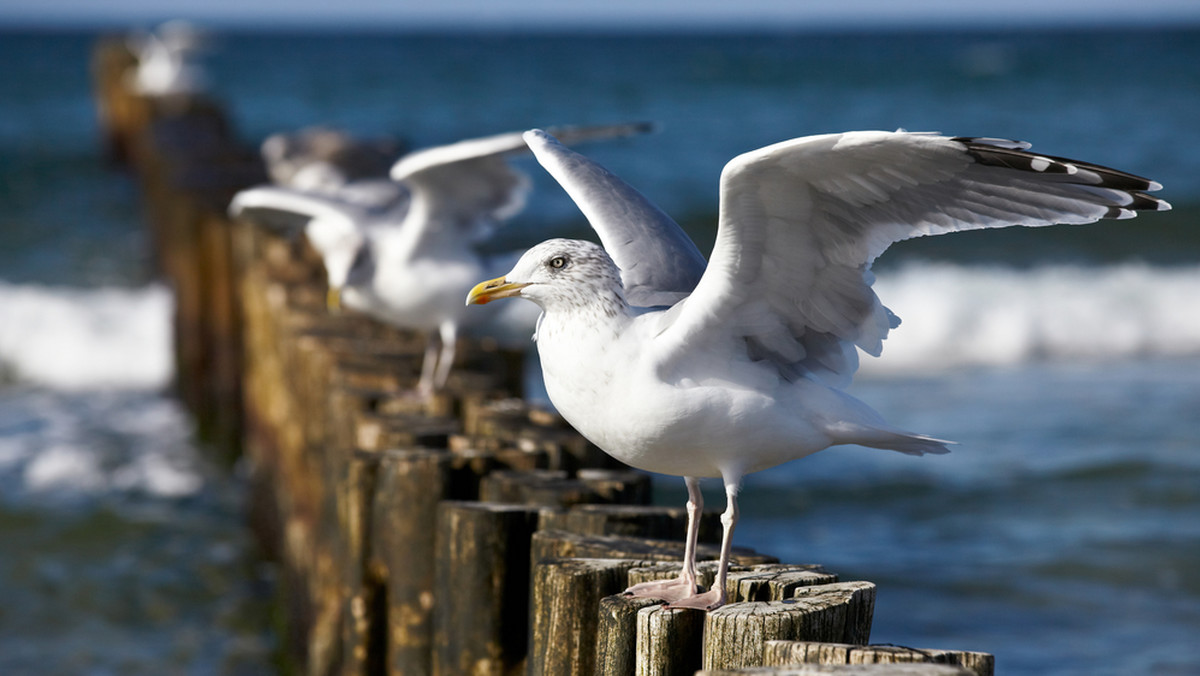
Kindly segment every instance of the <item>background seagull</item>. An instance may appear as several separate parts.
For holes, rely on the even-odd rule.
[[[527,345],[538,313],[535,308],[510,308],[486,317],[468,316],[461,300],[476,280],[508,270],[520,254],[483,255],[478,247],[490,239],[498,225],[522,210],[529,185],[529,178],[509,164],[508,157],[530,151],[519,131],[420,150],[403,157],[391,167],[390,178],[406,190],[406,200],[383,204],[355,200],[347,187],[330,192],[300,190],[276,186],[257,187],[238,193],[229,207],[234,215],[255,211],[284,211],[306,218],[305,235],[324,260],[329,285],[331,306],[346,305],[397,327],[428,332],[429,338],[417,391],[423,396],[444,385],[451,369],[460,328],[498,338],[501,343]],[[558,128],[566,143],[626,136],[651,130],[647,123]]]
[[[209,79],[205,70],[196,59],[207,43],[205,35],[200,29],[185,21],[175,20],[163,23],[153,32],[134,34],[128,40],[129,49],[137,58],[136,68],[129,76],[133,89],[141,95],[151,97],[193,96],[206,93],[209,88]]]
[[[870,265],[893,242],[919,236],[1014,225],[1039,226],[1133,217],[1138,210],[1167,210],[1170,205],[1143,192],[1161,189],[1159,183],[1103,167],[1029,152],[1027,143],[983,138],[952,138],[932,133],[854,132],[797,138],[741,155],[728,162],[721,176],[718,232],[708,263],[675,222],[619,178],[536,129],[524,135],[537,158],[579,206],[604,245],[556,238],[529,249],[506,276],[478,284],[467,297],[468,305],[510,296],[528,297],[543,309],[536,338],[549,396],[560,413],[587,438],[618,459],[643,470],[683,476],[689,492],[686,557],[679,579],[634,585],[628,593],[665,599],[676,607],[714,608],[723,604],[732,533],[738,517],[736,496],[743,476],[839,444],[855,444],[916,455],[947,452],[947,442],[893,428],[865,404],[843,392],[858,365],[857,349],[878,357],[884,337],[900,322],[873,293]],[[727,498],[718,577],[712,589],[698,594],[694,561],[701,477],[722,477]]]

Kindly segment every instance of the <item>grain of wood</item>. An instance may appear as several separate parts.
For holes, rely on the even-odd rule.
[[[544,530],[560,530],[585,535],[615,535],[667,540],[682,540],[685,535],[687,517],[685,508],[635,504],[579,504],[544,517],[540,528]],[[706,512],[701,519],[699,541],[710,544],[719,543],[721,530],[718,512]]]
[[[379,451],[375,494],[371,519],[371,558],[386,585],[387,667],[390,674],[428,674],[432,672],[432,656],[435,596],[435,573],[436,533],[432,525],[437,523],[439,503],[449,491],[449,453],[443,450],[421,449]]]
[[[703,640],[706,612],[698,609],[669,609],[662,605],[643,608],[637,613],[636,672],[637,676],[688,676],[702,666]]]
[[[855,645],[839,643],[821,643],[790,641],[768,641],[764,649],[764,664],[768,666],[783,666],[803,664],[861,664],[924,663],[947,664],[964,668],[976,676],[994,676],[994,657],[988,653],[969,651],[933,649],[929,650],[887,645]]]
[[[573,558],[541,560],[534,565],[532,589],[530,650],[527,673],[531,676],[556,676],[560,674],[592,674],[596,672],[601,599],[624,590],[627,585],[627,570],[646,563],[638,560]]]
[[[511,673],[523,667],[527,649],[530,566],[530,539],[537,525],[537,509],[515,505],[444,501],[438,507],[436,540],[433,672],[442,676]]]
[[[639,598],[618,594],[600,599],[598,613],[599,617],[596,640],[596,659],[595,672],[596,676],[634,676],[637,660],[638,612],[644,608],[662,606],[661,602],[655,599]]]
[[[704,669],[720,669],[758,666],[762,664],[764,644],[770,640],[797,640],[831,642],[867,642],[874,602],[875,586],[868,582],[843,582],[797,589],[793,598],[781,601],[733,603],[708,613],[705,631]]]
[[[829,675],[842,676],[970,676],[970,671],[959,667],[937,664],[879,664],[857,665],[819,665],[815,664],[789,667],[759,667],[755,668],[703,670],[696,672],[695,676],[825,676]]]

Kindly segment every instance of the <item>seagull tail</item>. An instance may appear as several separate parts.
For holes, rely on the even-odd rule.
[[[900,452],[908,455],[945,454],[950,452],[949,446],[956,443],[923,435],[914,434],[891,428],[851,424],[843,424],[829,431],[835,440],[834,444],[852,444]]]

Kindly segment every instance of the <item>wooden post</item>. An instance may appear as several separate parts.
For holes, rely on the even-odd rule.
[[[669,609],[664,606],[651,606],[637,612],[636,669],[637,676],[682,676],[693,674],[702,664],[703,638],[706,612],[694,609]]]
[[[546,454],[541,451],[526,451],[514,448],[482,449],[468,443],[466,437],[459,435],[450,437],[450,448],[453,456],[454,492],[450,499],[465,500],[482,500],[481,491],[484,480],[494,471],[516,469],[525,471],[545,469],[547,462]]]
[[[635,662],[638,674],[691,674],[701,667],[705,613],[666,610],[658,600],[635,599],[618,595],[602,600],[597,642],[597,673],[617,675],[633,674]],[[822,584],[836,581],[836,576],[817,567],[779,564],[762,564],[749,567],[736,565],[731,571],[727,589],[731,602],[778,600],[789,597],[803,584]],[[673,577],[679,575],[679,564],[664,563],[629,569],[628,577],[629,584]],[[717,561],[703,561],[698,566],[699,583],[704,587],[711,584],[716,575]],[[600,651],[604,650],[604,660],[600,659]]]
[[[596,676],[634,676],[637,658],[636,644],[638,612],[644,608],[661,606],[661,600],[645,598],[636,598],[619,594],[600,599],[598,613],[599,617],[596,636],[596,657],[595,672]]]
[[[429,674],[433,671],[432,660],[435,596],[435,556],[437,539],[434,525],[438,523],[438,505],[449,490],[450,454],[446,451],[422,449],[380,451],[371,528],[371,558],[387,590],[387,614],[385,619],[387,630],[387,672],[399,676]]]
[[[796,641],[767,641],[764,646],[763,666],[785,666],[805,664],[822,664],[826,665],[859,664],[926,663],[954,665],[968,670],[975,676],[994,676],[994,657],[989,653],[952,650],[927,650],[887,645],[854,645],[839,643],[820,643]]]
[[[758,676],[827,676],[832,673],[841,676],[971,676],[971,671],[951,665],[935,664],[875,664],[834,666],[809,664],[768,669],[757,668],[707,669],[696,672],[695,676],[748,676],[752,674]]]
[[[750,570],[730,572],[727,584],[727,595],[733,601],[741,602],[754,601],[779,601],[792,597],[799,588],[837,583],[839,577],[818,565],[770,564],[757,566]]]
[[[565,470],[540,469],[524,471],[501,470],[492,472],[482,480],[480,488],[480,500],[487,502],[503,502],[551,507],[565,507],[586,503],[617,502],[636,504],[645,504],[650,498],[649,476],[641,473],[629,471],[597,470],[572,479]]]
[[[348,464],[345,479],[339,489],[342,499],[340,518],[345,541],[343,564],[346,569],[342,574],[346,584],[342,626],[342,673],[348,676],[382,673],[386,651],[386,584],[377,567],[372,565],[372,516],[379,464],[379,454],[355,453]]]
[[[582,535],[560,531],[539,531],[533,536],[532,557],[534,561],[551,558],[583,557],[588,558],[626,558],[665,562],[678,562],[682,560],[684,549],[684,542],[632,537]],[[739,565],[749,565],[778,562],[774,557],[760,554],[746,548],[733,548],[732,560]],[[716,559],[719,555],[719,546],[700,544],[697,548],[697,558]]]
[[[669,507],[635,504],[577,504],[566,510],[543,513],[541,530],[560,530],[585,535],[605,535],[628,536],[667,540],[682,540],[686,534],[687,515],[684,507]],[[720,512],[708,511],[701,516],[699,541],[706,543],[719,543],[721,535]]]
[[[732,603],[709,613],[706,620],[704,647],[704,669],[718,669],[757,666],[762,664],[764,643],[769,640],[797,640],[854,643],[867,643],[876,587],[868,582],[845,582],[797,589],[793,599],[770,602]]]
[[[629,569],[646,563],[638,560],[573,558],[541,560],[535,563],[533,573],[528,676],[555,676],[561,674],[595,674],[600,600],[628,587],[626,574]]]
[[[434,673],[441,676],[512,673],[523,665],[527,649],[527,626],[530,572],[529,561],[530,539],[537,525],[537,509],[516,505],[445,501],[438,507],[434,629]]]

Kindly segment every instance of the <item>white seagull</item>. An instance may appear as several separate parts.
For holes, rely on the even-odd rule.
[[[423,397],[444,386],[450,372],[460,329],[499,338],[503,344],[518,340],[526,346],[538,314],[535,308],[507,308],[486,318],[467,313],[461,300],[476,280],[508,270],[521,252],[490,256],[479,251],[498,225],[522,210],[530,180],[506,161],[512,156],[530,151],[520,132],[511,132],[421,150],[402,157],[391,167],[390,178],[406,189],[408,199],[381,203],[356,198],[352,183],[332,192],[262,186],[239,192],[231,203],[230,213],[281,212],[296,214],[306,221],[304,234],[322,256],[330,291],[330,307],[345,305],[400,328],[427,332],[429,336],[417,393]],[[567,142],[618,137],[649,131],[649,124],[560,127],[559,132]]]
[[[1156,182],[1095,165],[1030,153],[1027,144],[988,138],[953,138],[931,133],[865,131],[813,136],[781,142],[733,158],[721,173],[718,235],[708,263],[675,222],[622,180],[536,129],[524,136],[539,161],[575,201],[604,244],[554,238],[530,249],[505,276],[478,284],[467,297],[468,305],[511,296],[528,298],[543,308],[536,337],[548,395],[557,409],[579,432],[616,458],[636,468],[685,477],[689,495],[685,559],[678,579],[634,585],[627,593],[663,599],[676,607],[714,608],[723,605],[732,534],[738,515],[736,498],[743,476],[840,444],[855,444],[916,455],[947,452],[947,442],[893,428],[868,406],[843,392],[857,367],[857,349],[878,357],[884,337],[900,322],[873,293],[871,264],[891,243],[918,236],[1014,225],[1039,226],[1133,217],[1138,210],[1167,210],[1168,203],[1143,193],[1161,188]],[[697,592],[695,554],[701,477],[721,477],[727,497],[718,578],[710,591]]]
[[[206,41],[203,31],[184,21],[175,20],[163,23],[154,32],[134,35],[129,38],[128,45],[137,58],[137,67],[129,76],[133,90],[144,96],[152,97],[194,96],[205,93],[210,86],[206,71],[196,60],[198,53],[204,48]]]

